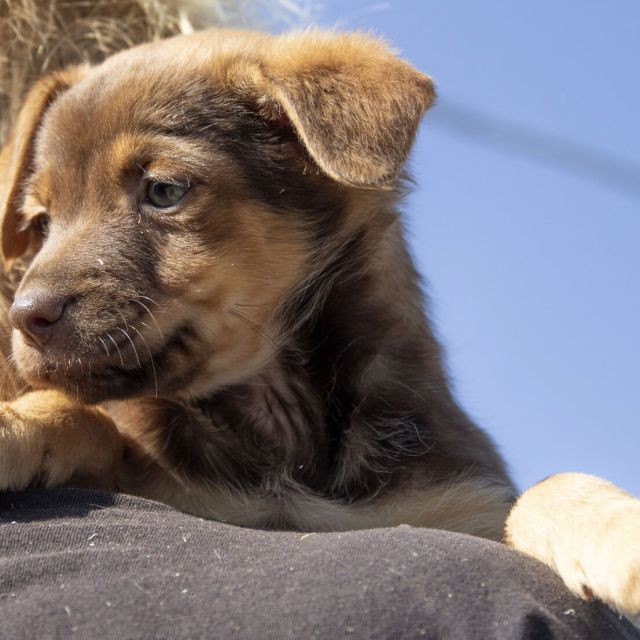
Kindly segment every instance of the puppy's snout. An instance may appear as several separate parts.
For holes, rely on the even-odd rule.
[[[41,291],[35,291],[26,293],[16,297],[10,309],[10,319],[12,323],[32,345],[40,348],[46,344],[53,334],[57,324],[63,316],[70,300],[69,297]]]

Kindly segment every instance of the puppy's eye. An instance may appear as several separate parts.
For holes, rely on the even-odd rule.
[[[41,236],[43,239],[47,237],[49,233],[50,223],[50,219],[49,215],[45,214],[39,214],[32,219],[30,223],[31,228],[35,230],[37,234]]]
[[[149,182],[147,189],[146,196],[149,203],[156,208],[168,208],[174,206],[182,199],[189,189],[187,186],[169,183],[157,182]]]

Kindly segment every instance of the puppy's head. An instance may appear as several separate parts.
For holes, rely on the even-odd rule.
[[[433,100],[432,83],[377,42],[359,35],[337,35],[315,32],[275,37],[239,32],[210,31],[139,47],[117,55],[96,67],[73,68],[42,80],[29,94],[3,156],[9,163],[2,196],[2,252],[6,263],[27,257],[28,266],[11,307],[14,353],[20,371],[31,384],[62,387],[90,401],[152,393],[198,394],[237,381],[266,365],[281,336],[280,312],[289,297],[306,285],[330,252],[365,222],[370,206],[353,206],[393,187],[410,148],[421,115]]]

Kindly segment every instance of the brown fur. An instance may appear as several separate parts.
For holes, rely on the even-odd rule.
[[[251,526],[330,530],[401,524],[441,527],[498,539],[515,493],[494,446],[452,400],[439,349],[425,316],[418,278],[407,251],[396,206],[403,192],[403,166],[422,115],[435,99],[431,80],[397,58],[384,44],[363,35],[311,31],[274,37],[249,32],[212,30],[133,48],[94,66],[79,67],[42,78],[28,95],[3,155],[2,248],[7,265],[20,265],[13,309],[13,352],[18,372],[36,391],[2,406],[3,436],[12,460],[0,466],[1,488],[86,482],[103,487],[115,477],[118,488],[160,500],[196,514]],[[44,343],[34,342],[22,313],[53,293],[66,303]],[[618,568],[615,599],[587,571],[582,584],[624,611],[634,612],[636,580]],[[518,507],[510,517],[510,541],[549,562],[547,555],[524,543],[528,520],[537,508]],[[150,184],[177,184],[186,194],[174,207],[152,205]],[[572,524],[563,522],[559,534],[565,559],[571,556]],[[586,507],[585,522],[598,515],[600,506]],[[555,565],[572,587],[570,571]],[[552,520],[535,539],[555,529]]]
[[[413,496],[427,474],[440,497],[465,485],[484,505],[473,518],[451,517],[465,531],[484,513],[487,521],[472,526],[497,537],[513,493],[502,465],[487,440],[452,402],[441,367],[438,347],[424,322],[417,277],[408,258],[394,204],[401,192],[400,173],[420,117],[434,99],[432,83],[368,37],[317,32],[279,37],[230,31],[202,33],[128,51],[95,68],[81,67],[45,78],[28,94],[8,151],[11,158],[2,237],[6,261],[29,258],[17,295],[50,289],[80,301],[65,314],[65,326],[39,351],[14,331],[14,357],[23,376],[32,386],[51,386],[91,402],[105,400],[130,446],[119,484],[132,491],[154,496],[196,513],[264,526],[345,528],[360,520],[354,514],[380,504],[374,523],[429,522],[424,509],[383,509],[392,486]],[[184,180],[194,185],[178,216],[140,210],[133,217],[126,194],[139,201],[139,183],[150,174]],[[49,238],[43,238],[28,224],[46,209],[52,220]],[[342,104],[357,94],[356,108],[344,112]],[[392,385],[398,367],[409,369]],[[238,501],[263,505],[238,509]],[[130,127],[132,108],[140,124]],[[323,354],[313,354],[324,339]]]

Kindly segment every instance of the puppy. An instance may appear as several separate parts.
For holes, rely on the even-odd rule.
[[[601,480],[576,474],[556,476],[527,491],[513,509],[516,492],[491,441],[466,415],[451,396],[438,345],[425,315],[418,277],[405,245],[397,204],[404,190],[403,167],[422,115],[435,100],[432,81],[396,57],[380,42],[362,35],[311,31],[275,37],[248,32],[211,30],[132,48],[97,65],[68,68],[40,79],[26,97],[2,156],[1,250],[8,270],[24,265],[10,310],[14,364],[32,390],[0,406],[0,487],[79,485],[118,489],[162,501],[190,513],[246,526],[319,531],[412,524],[502,539],[507,518],[506,541],[554,567],[574,593],[603,600],[629,615],[640,612],[640,502]]]

